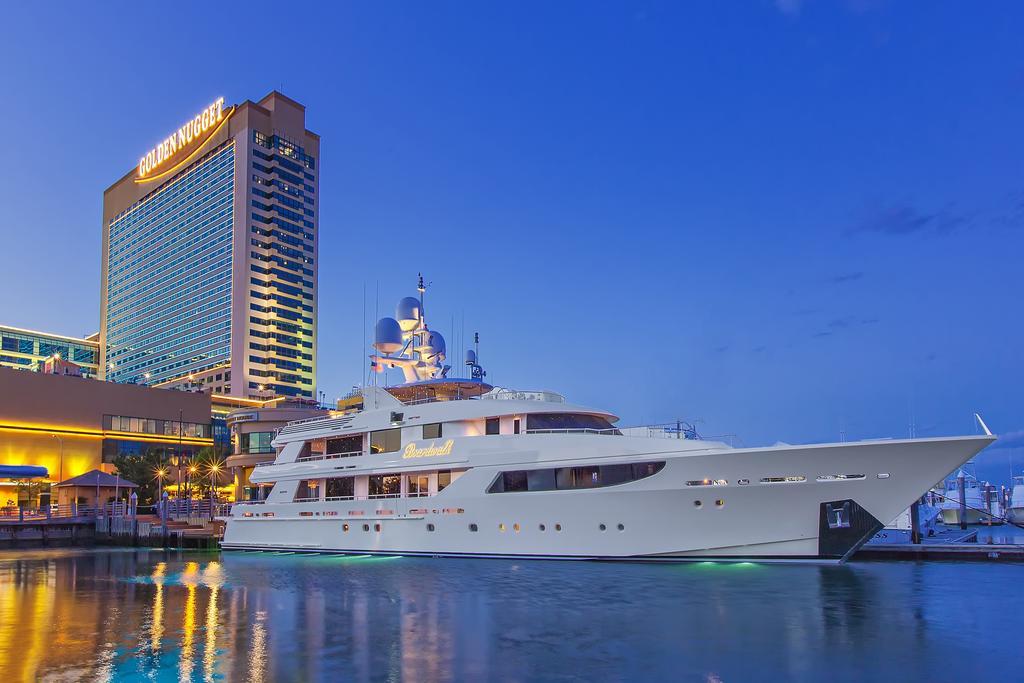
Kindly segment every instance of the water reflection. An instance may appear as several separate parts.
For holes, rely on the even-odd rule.
[[[950,643],[991,656],[988,672],[997,679],[1001,668],[1013,678],[1024,662],[1013,634],[1024,601],[1016,587],[1020,569],[1011,565],[875,563],[839,567],[736,565],[644,565],[290,556],[270,554],[186,555],[124,550],[0,554],[0,680],[89,679],[308,681],[345,679],[448,680],[587,678],[597,680],[652,679],[714,680],[787,679],[836,681],[891,677],[897,672],[920,670],[921,662],[943,661],[946,676],[968,679],[979,669],[971,657],[952,662],[947,656]],[[988,600],[1002,604],[983,620],[966,618]],[[952,585],[970,585],[973,591],[947,590]]]

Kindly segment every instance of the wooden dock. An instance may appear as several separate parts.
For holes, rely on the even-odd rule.
[[[977,529],[966,531],[955,529],[948,529],[932,537],[925,538],[921,544],[901,543],[868,543],[853,555],[853,561],[872,560],[948,560],[971,561],[1003,561],[1020,562],[1024,561],[1024,545],[1018,544],[979,542]]]

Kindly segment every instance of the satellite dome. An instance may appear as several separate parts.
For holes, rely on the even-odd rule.
[[[477,362],[477,356],[474,350],[470,349],[466,351],[465,357],[465,361],[467,365],[474,364]]]
[[[393,353],[403,348],[404,344],[402,338],[402,329],[398,321],[393,318],[385,317],[378,320],[375,326],[375,341],[373,345],[377,350],[385,354]]]
[[[439,332],[433,331],[427,332],[423,341],[422,350],[426,357],[442,359],[446,358],[446,346],[444,338]]]
[[[396,317],[403,331],[409,331],[413,329],[418,325],[421,314],[420,301],[414,297],[405,297],[399,301],[396,310]]]

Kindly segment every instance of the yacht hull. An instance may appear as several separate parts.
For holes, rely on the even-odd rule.
[[[672,441],[626,437],[553,435],[519,437],[529,449],[529,461],[512,452],[476,459],[473,466],[443,491],[431,497],[273,503],[234,506],[222,545],[224,549],[367,554],[652,561],[844,561],[879,529],[937,482],[991,442],[992,436],[774,447],[757,449],[693,448],[671,450]],[[503,469],[662,460],[666,465],[658,474],[625,484],[588,489],[486,493]],[[719,486],[692,485],[703,480],[728,482]]]

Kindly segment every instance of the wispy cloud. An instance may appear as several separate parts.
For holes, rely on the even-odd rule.
[[[970,227],[972,222],[968,216],[956,211],[950,205],[937,211],[927,212],[905,203],[892,205],[870,211],[858,224],[847,230],[847,234],[868,233],[876,233],[897,236],[916,234],[931,236],[941,236],[959,229]]]
[[[829,278],[829,282],[836,284],[842,284],[860,280],[864,277],[864,273],[860,271],[839,274]]]
[[[852,315],[830,320],[825,324],[828,329],[819,331],[811,334],[811,338],[822,338],[829,337],[860,326],[874,324],[880,321],[875,317],[870,317],[862,318]]]

